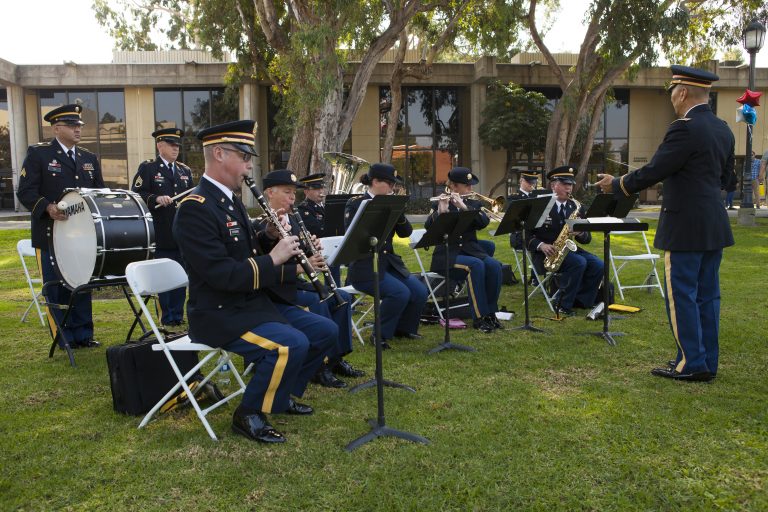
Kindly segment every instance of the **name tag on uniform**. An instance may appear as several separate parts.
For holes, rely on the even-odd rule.
[[[152,180],[156,183],[160,183],[160,184],[164,183],[165,180],[162,174],[159,173],[154,176],[154,180]]]
[[[230,236],[234,237],[237,242],[237,238],[240,234],[240,230],[241,231],[239,227],[235,227],[237,228],[230,228],[229,231]]]
[[[61,164],[54,159],[53,161],[48,164],[48,171],[54,174],[57,174],[61,172]]]

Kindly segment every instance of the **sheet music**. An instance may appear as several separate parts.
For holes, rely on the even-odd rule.
[[[364,199],[361,203],[352,221],[346,231],[346,233],[350,233],[354,231],[353,229],[356,225],[363,212],[366,210],[366,205],[373,199]],[[335,248],[331,252],[329,256],[326,261],[329,266],[334,266],[336,257],[339,251],[344,244],[342,239],[342,242],[337,244]]]
[[[583,219],[579,219],[580,222],[587,222],[593,224],[623,223],[625,220],[620,218],[614,217],[593,217],[591,218]]]

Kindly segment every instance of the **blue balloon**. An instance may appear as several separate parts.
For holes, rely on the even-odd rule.
[[[742,112],[745,122],[750,125],[754,125],[756,123],[757,115],[755,109],[751,106],[744,103]]]

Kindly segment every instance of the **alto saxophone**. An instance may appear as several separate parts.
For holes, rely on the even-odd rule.
[[[556,251],[554,255],[545,257],[544,264],[546,271],[551,272],[557,272],[562,264],[568,253],[577,250],[576,244],[572,238],[572,234],[569,229],[567,222],[552,245],[553,245]],[[574,202],[577,207],[568,219],[577,219],[581,206],[577,200],[569,196]]]

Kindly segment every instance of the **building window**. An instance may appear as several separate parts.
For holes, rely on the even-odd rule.
[[[83,106],[82,118],[85,123],[81,133],[81,141],[79,145],[97,154],[101,163],[102,173],[106,186],[112,188],[128,188],[127,151],[124,92],[120,90],[38,90],[41,140],[49,140],[53,138],[53,128],[43,118],[48,112],[64,104],[79,103]]]
[[[588,178],[591,183],[597,179],[596,173],[626,174],[628,167],[629,103],[629,89],[615,89],[611,100],[606,101],[600,124],[595,134],[592,152],[588,165]],[[573,162],[579,162],[576,154]]]
[[[226,88],[184,89],[176,88],[174,89],[155,89],[154,93],[155,115],[155,129],[181,127],[184,132],[179,160],[191,167],[196,183],[204,171],[204,161],[201,142],[196,138],[197,132],[209,126],[239,120],[238,93],[235,88]]]
[[[442,189],[447,179],[448,172],[460,162],[460,132],[459,89],[448,87],[403,87],[403,103],[395,135],[392,158],[392,163],[405,180],[405,185],[412,198],[428,198],[435,195],[438,188]],[[390,87],[379,87],[380,119],[380,151],[383,147],[387,128],[387,119],[391,105]]]

